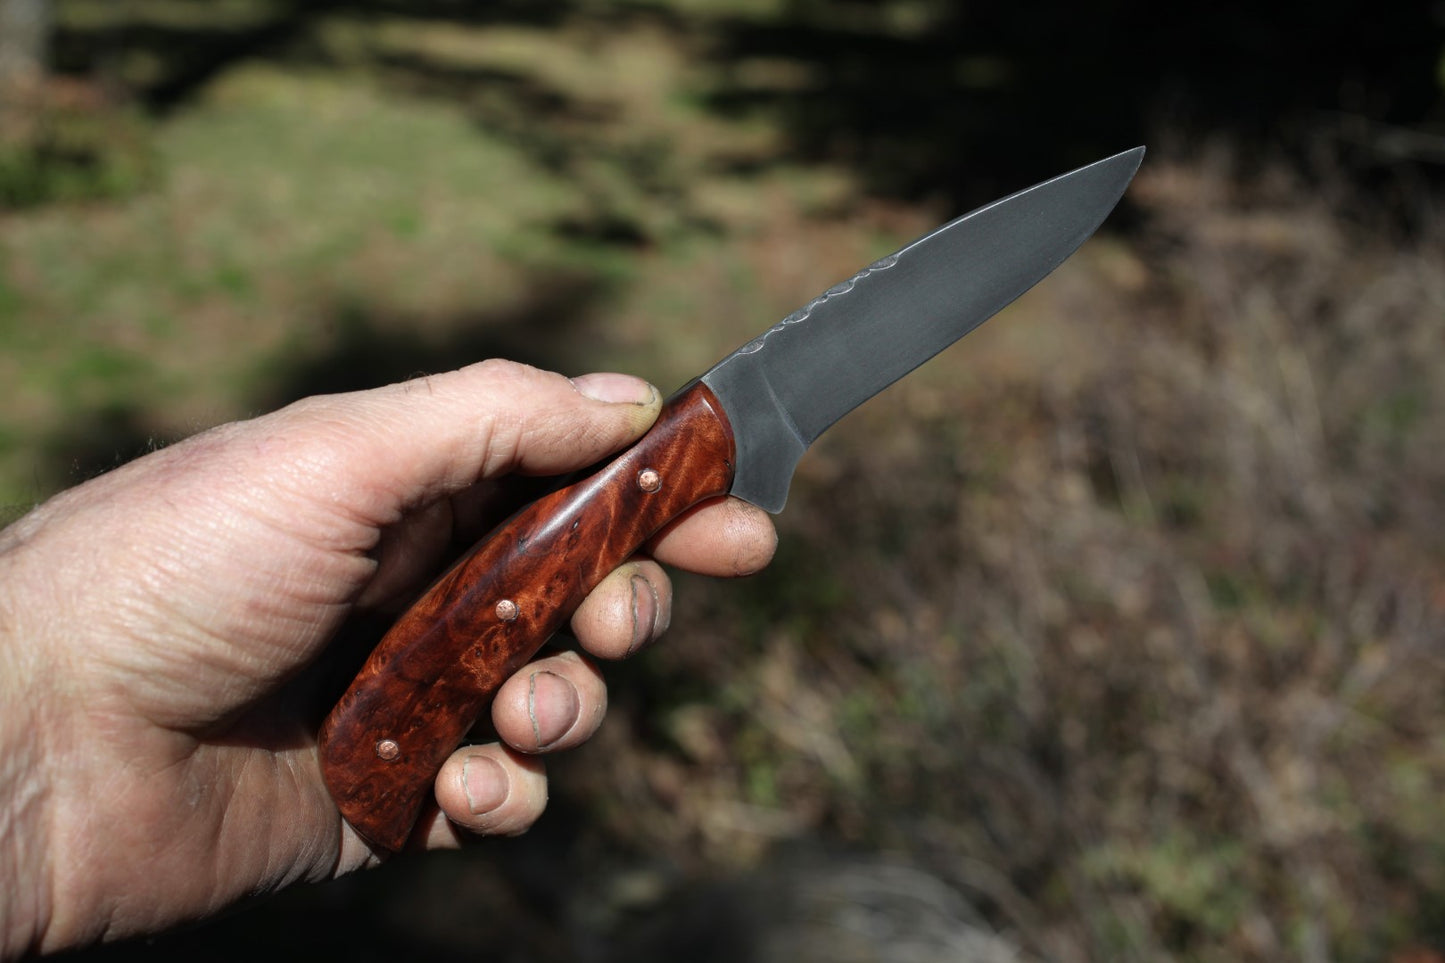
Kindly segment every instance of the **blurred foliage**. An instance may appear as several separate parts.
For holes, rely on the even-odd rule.
[[[124,199],[152,186],[159,171],[149,142],[149,123],[132,111],[121,111],[83,102],[49,106],[40,129],[23,144],[0,145],[0,210],[29,208],[47,204]]]
[[[303,891],[193,932],[95,955],[243,959],[280,955],[559,960],[1439,960],[1445,952],[1445,719],[1439,711],[1445,636],[1444,244],[1439,166],[1442,31],[1428,4],[1113,4],[1041,12],[1022,5],[794,0],[287,3],[280,0],[69,0],[59,3],[58,87],[73,116],[53,129],[77,159],[11,175],[0,227],[0,500],[9,513],[164,441],[316,391],[349,390],[498,353],[567,371],[624,367],[672,387],[811,295],[964,207],[1141,139],[1151,157],[1108,232],[998,319],[827,434],[801,465],[774,568],[740,584],[681,578],[672,637],[634,662],[609,667],[612,714],[595,743],[553,764],[553,812],[527,837]]]

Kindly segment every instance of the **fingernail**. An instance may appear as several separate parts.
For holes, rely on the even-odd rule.
[[[658,397],[657,391],[649,382],[633,376],[615,373],[591,373],[571,379],[573,385],[584,397],[607,403],[627,403],[643,406],[652,404]]]
[[[463,777],[464,789],[468,804],[473,814],[482,815],[494,810],[505,802],[509,794],[509,782],[506,772],[498,762],[485,756],[470,756],[464,764]]]
[[[538,749],[545,749],[564,737],[575,726],[580,714],[580,699],[577,691],[570,681],[554,673],[542,671],[532,674],[528,700],[528,708]]]
[[[633,575],[630,581],[632,605],[632,639],[626,654],[631,655],[647,645],[657,634],[657,623],[659,602],[656,590],[646,578],[640,575]]]

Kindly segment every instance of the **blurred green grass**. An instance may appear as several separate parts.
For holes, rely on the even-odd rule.
[[[768,127],[752,119],[711,118],[685,93],[700,81],[668,38],[642,29],[601,44],[549,29],[492,29],[337,15],[320,20],[311,38],[325,50],[326,68],[244,61],[213,79],[182,108],[144,131],[157,174],[119,199],[16,211],[0,231],[0,334],[11,403],[0,419],[0,505],[22,506],[136,452],[131,447],[70,457],[68,427],[94,417],[132,423],[149,445],[305,391],[305,359],[322,359],[356,337],[411,342],[417,360],[450,367],[472,360],[484,345],[553,366],[602,364],[643,351],[649,374],[670,388],[791,302],[757,297],[759,262],[745,260],[725,239],[847,191],[845,176],[781,165],[763,177],[736,177],[724,165],[770,150]],[[577,346],[520,332],[489,345],[489,318],[500,329],[562,277],[579,300],[556,305]],[[428,71],[480,71],[483,82],[438,91],[429,81],[394,83],[387,66],[397,57],[419,59]],[[190,4],[132,4],[131,21],[189,24]],[[118,12],[81,4],[61,8],[75,30],[107,25]],[[513,89],[563,105],[547,123],[506,98]],[[418,372],[391,367],[341,380],[344,387]],[[857,250],[864,258],[903,238],[885,230]],[[235,4],[240,26],[268,9]],[[206,24],[212,31],[234,28],[230,16]]]
[[[953,922],[1001,934],[1023,960],[1433,960],[1445,951],[1445,747],[1438,695],[1445,683],[1445,402],[1437,374],[1445,357],[1445,238],[1374,218],[1344,170],[1310,181],[1295,166],[1190,149],[1153,152],[1119,221],[1025,300],[824,436],[799,469],[777,562],[763,577],[724,586],[682,577],[672,639],[636,661],[610,668],[612,716],[593,745],[554,764],[554,812],[527,841],[281,901],[255,916],[140,952],[274,955],[296,937],[288,913],[334,925],[321,939],[367,959],[423,944],[461,955],[665,960],[627,950],[701,878],[760,892],[800,872],[791,845],[901,860],[977,910]],[[9,211],[0,225],[0,503],[15,511],[155,444],[316,391],[347,390],[500,353],[567,370],[627,368],[670,388],[806,298],[949,215],[953,184],[932,200],[883,192],[859,154],[919,151],[912,140],[811,155],[789,141],[829,69],[812,51],[769,48],[738,57],[706,29],[716,19],[797,41],[806,27],[858,44],[924,37],[950,15],[937,4],[847,4],[841,23],[820,5],[702,0],[693,3],[548,5],[487,15],[325,12],[293,30],[285,44],[231,59],[166,108],[129,116],[122,143],[153,167],[121,190]],[[228,39],[287,16],[287,4],[146,2],[63,6],[77,36],[124,27]],[[696,944],[791,925],[787,900],[743,899],[678,919]],[[122,49],[117,69],[139,88],[167,89],[176,67],[156,44]],[[1411,224],[1438,223],[1439,198],[1423,193]],[[277,935],[243,920],[282,919]]]
[[[336,334],[334,314],[347,303],[421,319],[502,308],[519,295],[517,277],[547,266],[537,234],[569,205],[569,186],[527,166],[515,150],[479,134],[455,110],[383,96],[362,83],[254,66],[227,76],[200,103],[153,131],[154,148],[165,173],[157,186],[120,203],[80,210],[47,209],[10,218],[0,234],[5,268],[5,353],[17,402],[6,413],[5,431],[18,440],[3,463],[3,499],[14,504],[38,496],[19,451],[39,449],[69,421],[112,408],[143,409],[155,432],[174,436],[209,421],[242,416],[268,386],[266,374],[291,356],[320,349]],[[67,479],[46,477],[46,488]]]

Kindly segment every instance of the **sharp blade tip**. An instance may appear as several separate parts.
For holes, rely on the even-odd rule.
[[[1125,157],[1132,159],[1134,168],[1136,172],[1145,156],[1146,152],[1146,145],[1140,145],[1123,152],[1118,156],[1122,158]]]
[[[1118,162],[1132,162],[1136,170],[1146,153],[1146,145],[1140,145],[1135,147],[1125,150],[1104,159],[1098,163],[1108,164]]]
[[[1133,178],[1139,169],[1146,152],[1146,146],[1140,145],[1105,158],[1087,167],[1095,169],[1110,169],[1118,171],[1123,178],[1119,188],[1121,194]]]

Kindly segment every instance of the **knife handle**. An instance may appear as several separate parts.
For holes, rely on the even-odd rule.
[[[394,853],[402,848],[432,791],[437,772],[482,714],[494,692],[562,626],[588,593],[665,525],[702,501],[729,492],[735,455],[731,427],[715,395],[699,381],[668,402],[651,430],[635,445],[591,475],[535,501],[504,522],[445,573],[385,635],[321,727],[320,760],[325,781],[344,818],[374,846]]]

